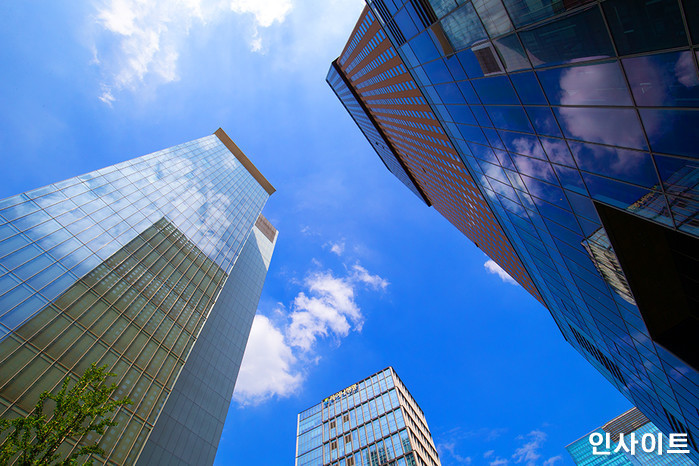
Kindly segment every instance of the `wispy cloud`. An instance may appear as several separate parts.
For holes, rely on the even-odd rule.
[[[376,290],[385,290],[389,284],[387,280],[377,275],[373,275],[368,272],[365,268],[358,264],[356,264],[351,267],[353,272],[351,276],[352,280],[360,282],[368,285],[372,288]]]
[[[238,37],[245,41],[251,53],[270,54],[269,66],[293,71],[312,70],[315,77],[316,67],[327,68],[327,64],[339,51],[364,5],[363,0],[329,0],[306,2],[295,0],[102,0],[93,17],[89,47],[93,54],[93,63],[102,75],[99,97],[105,104],[112,105],[123,91],[141,92],[180,80],[180,56],[186,56],[188,47],[195,42],[190,35],[206,39],[203,29],[230,22],[238,31]]]
[[[526,463],[527,466],[534,466],[536,461],[541,457],[539,451],[547,438],[547,434],[540,430],[533,430],[525,436],[517,436],[518,440],[527,440],[523,445],[516,449],[512,457],[515,463]]]
[[[252,34],[249,40],[249,44],[251,52],[257,52],[264,53],[264,48],[262,39],[259,28],[266,28],[272,26],[275,22],[279,23],[283,23],[293,7],[292,0],[267,0],[263,1],[257,0],[231,0],[231,10],[236,13],[243,14],[251,14],[253,18]]]
[[[509,463],[509,461],[510,460],[498,457],[497,458],[489,463],[490,465],[491,466],[499,466],[508,465]]]
[[[489,273],[498,275],[504,282],[517,285],[517,283],[510,275],[495,262],[490,259],[483,264],[487,272]]]
[[[450,443],[441,443],[436,446],[440,457],[444,458],[448,452],[450,457],[460,464],[464,464],[469,465],[472,463],[472,458],[462,456],[455,451],[456,445],[453,441]]]
[[[482,455],[483,459],[491,466],[501,466],[513,464],[524,464],[528,466],[535,466],[543,455],[542,450],[548,434],[539,429],[535,429],[524,435],[518,435],[515,439],[519,445],[511,456],[505,453],[504,457],[496,453],[496,449],[486,450]],[[487,442],[495,441],[506,433],[508,429],[500,428],[484,428],[468,430],[456,428],[445,433],[437,447],[441,456],[447,455],[459,463],[470,464],[473,458],[467,456],[462,456],[457,453],[460,442],[468,443],[476,441],[480,446]],[[543,462],[543,466],[553,466],[563,458],[560,454],[549,458]]]
[[[95,20],[101,28],[93,46],[94,61],[104,72],[105,78],[102,84],[102,93],[98,98],[109,105],[116,100],[115,93],[125,89],[133,89],[148,79],[158,84],[172,82],[178,80],[177,65],[180,45],[189,32],[194,21],[205,22],[201,0],[109,0],[104,6],[98,9]]]
[[[361,331],[364,321],[364,316],[356,298],[357,293],[363,289],[382,291],[390,284],[384,278],[372,274],[359,264],[349,267],[344,267],[344,273],[339,274],[331,270],[317,271],[309,274],[301,284],[302,289],[296,294],[287,311],[282,305],[271,318],[258,314],[255,318],[242,364],[234,397],[241,405],[256,405],[275,396],[285,397],[292,394],[300,388],[304,378],[305,366],[317,362],[318,358],[314,351],[315,344],[322,338],[333,338],[338,342],[352,331]]]
[[[230,6],[232,11],[243,14],[252,14],[257,24],[262,27],[268,27],[277,22],[282,23],[292,9],[293,5],[291,0],[231,0]]]
[[[345,249],[345,242],[343,241],[338,241],[340,242],[332,243],[328,243],[329,248],[330,246],[330,251],[338,256],[340,256],[344,253]]]
[[[559,462],[563,460],[561,455],[557,455],[557,456],[552,457],[544,461],[543,466],[552,466]]]
[[[100,100],[110,105],[116,100],[116,94],[123,90],[133,90],[146,84],[157,85],[179,80],[178,63],[180,53],[194,25],[207,25],[221,20],[228,14],[250,15],[251,21],[251,31],[248,39],[251,52],[264,52],[261,29],[268,28],[277,23],[283,23],[294,7],[291,0],[107,0],[97,11],[95,17],[96,27],[92,46],[94,63],[103,71]]]

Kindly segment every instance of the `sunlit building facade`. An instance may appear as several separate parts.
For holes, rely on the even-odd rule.
[[[118,387],[115,397],[129,397],[134,404],[120,408],[114,416],[119,425],[109,428],[99,441],[106,454],[95,461],[108,464],[212,464],[277,235],[275,228],[260,214],[273,188],[220,128],[215,134],[0,201],[0,416],[7,419],[29,414],[43,391],[56,389],[67,375],[75,380],[93,363],[108,366]],[[67,453],[76,446],[72,439],[61,451]]]
[[[393,368],[389,367],[326,398],[318,404],[298,414],[297,433],[296,466],[440,466],[440,462],[424,414]]]
[[[695,130],[699,125],[699,75],[696,68],[699,40],[699,4],[692,0],[519,1],[514,0],[369,0],[343,51],[331,67],[326,79],[391,172],[444,216],[549,309],[563,336],[663,432],[687,432],[695,461],[699,439],[699,352],[698,237],[697,199],[699,172]],[[393,164],[386,162],[388,152],[398,161]]]
[[[577,466],[693,466],[697,464],[691,460],[688,454],[678,452],[687,450],[683,448],[671,448],[669,438],[664,434],[636,408],[633,408],[567,446],[566,449]],[[592,444],[589,438],[593,435]]]

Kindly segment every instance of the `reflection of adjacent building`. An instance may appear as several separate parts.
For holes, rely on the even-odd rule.
[[[678,229],[690,232],[699,231],[699,223],[697,205],[699,201],[699,164],[687,164],[673,174],[668,176],[665,182],[665,191],[672,196],[664,196],[658,192],[649,192],[640,199],[629,206],[626,210],[647,218],[667,217],[670,210]]]
[[[599,428],[575,441],[566,447],[576,465],[583,466],[693,466],[696,464],[686,454],[668,453],[667,448],[669,439],[635,407],[613,419]],[[594,454],[589,435],[599,433],[604,440],[608,433],[610,440],[609,449],[604,442],[596,450],[610,454]],[[630,448],[631,433],[640,444],[635,445],[633,454],[625,448]],[[656,440],[646,439],[646,450],[641,443],[644,435],[652,435]],[[662,454],[658,454],[657,441],[660,435],[662,439]],[[625,436],[624,447],[619,446],[621,434]],[[599,441],[594,438],[595,444]],[[652,444],[655,448],[651,449]]]
[[[605,280],[612,288],[616,292],[625,300],[631,304],[635,304],[632,293],[615,253],[603,228],[600,228],[582,242],[583,245],[592,259],[595,266]]]
[[[393,368],[389,367],[326,398],[322,402],[298,414],[297,435],[296,466],[313,466],[343,464],[347,466],[369,466],[389,464],[399,466],[440,466],[440,462],[424,414]]]
[[[668,206],[668,200],[659,192],[649,192],[640,199],[629,206],[627,210],[645,218],[655,219],[659,217],[667,217],[670,210],[674,213],[674,218],[677,225],[684,228],[688,227],[695,228],[699,227],[698,213],[691,202],[697,200],[697,188],[699,184],[699,167],[686,166],[668,178],[667,184],[676,196],[670,200],[671,210]],[[597,269],[608,284],[624,299],[631,304],[636,305],[632,292],[616,254],[604,229],[600,228],[582,242]]]
[[[699,461],[699,402],[696,398],[699,363],[696,336],[699,331],[698,222],[696,129],[699,125],[699,74],[696,45],[699,34],[699,11],[694,1],[660,0],[656,2],[475,0],[470,2],[434,0],[370,0],[326,79],[384,161],[388,153],[394,158],[387,168],[466,235],[548,309],[565,339],[660,429],[688,432],[694,457]]]
[[[115,418],[119,425],[109,429],[99,442],[106,454],[97,461],[114,464],[212,464],[276,237],[276,230],[259,214],[273,188],[220,129],[217,134],[1,201],[2,235],[0,242],[0,327],[4,331],[0,346],[0,412],[4,419],[28,414],[42,391],[55,389],[66,376],[77,377],[92,363],[105,364],[116,374],[117,397],[128,396],[134,404],[120,408]]]

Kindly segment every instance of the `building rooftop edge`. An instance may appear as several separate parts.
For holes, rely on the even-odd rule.
[[[333,393],[338,393],[345,389],[362,382],[388,369],[391,369],[393,373],[397,375],[395,370],[391,364],[375,372],[368,376],[363,378],[356,382]],[[327,397],[325,397],[320,401],[309,406],[298,413],[299,415],[304,412],[323,402],[324,399],[332,395],[332,394]]]
[[[276,190],[249,159],[232,140],[222,128],[218,128],[214,133],[219,139],[241,163],[253,177],[265,190],[271,196]]]

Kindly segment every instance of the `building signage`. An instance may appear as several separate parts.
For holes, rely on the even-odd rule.
[[[358,384],[354,384],[328,397],[323,400],[324,403],[327,403],[336,399],[344,397],[344,396],[352,394],[356,392],[358,388]]]

